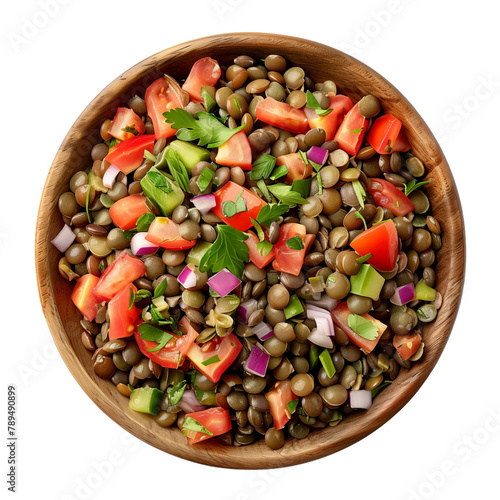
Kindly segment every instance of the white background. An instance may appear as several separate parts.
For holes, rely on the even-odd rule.
[[[499,133],[500,89],[498,10],[492,1],[379,0],[291,2],[229,0],[145,1],[50,0],[50,15],[43,15],[42,0],[4,2],[1,22],[2,77],[1,81],[2,143],[0,222],[2,342],[1,437],[6,435],[5,407],[8,383],[18,386],[18,498],[74,499],[79,498],[193,498],[237,500],[310,497],[314,490],[323,497],[404,499],[498,498],[498,465],[500,461],[500,396],[498,386],[498,264],[494,239],[498,240]],[[135,63],[171,45],[205,35],[234,31],[276,32],[309,38],[347,51],[385,76],[410,100],[439,138],[460,191],[467,228],[467,279],[460,312],[448,345],[431,376],[411,402],[381,429],[359,443],[335,455],[305,465],[268,472],[223,470],[192,464],[160,452],[129,435],[107,417],[83,394],[56,352],[38,301],[34,263],[35,221],[43,184],[52,160],[64,136],[86,105],[110,82]],[[6,498],[7,447],[1,444],[1,498]]]

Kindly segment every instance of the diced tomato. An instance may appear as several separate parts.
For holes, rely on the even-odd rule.
[[[146,203],[146,197],[140,194],[127,196],[115,202],[109,209],[109,213],[114,225],[124,230],[130,230],[136,227],[137,219],[142,215],[150,211]]]
[[[291,154],[284,155],[277,157],[276,164],[277,166],[284,165],[287,167],[288,171],[285,181],[286,182],[291,184],[294,180],[299,180],[307,178],[312,174],[313,167],[309,162],[306,164],[299,153],[293,153]]]
[[[303,265],[306,252],[305,246],[306,238],[306,228],[302,224],[292,223],[282,224],[280,231],[280,235],[278,240],[274,247],[276,255],[273,264],[274,269],[281,272],[285,272],[293,275],[298,276]],[[289,247],[286,242],[297,235],[300,236],[305,247],[301,250],[296,250]]]
[[[234,182],[230,181],[214,193],[216,201],[216,205],[212,210],[223,222],[238,230],[245,231],[252,226],[251,217],[256,221],[259,211],[267,203],[251,191]],[[231,217],[224,216],[224,203],[228,201],[234,202],[237,197],[241,192],[241,198],[246,202],[246,211],[238,213]]]
[[[367,119],[361,115],[358,108],[358,104],[355,104],[345,116],[335,135],[334,139],[339,143],[340,147],[350,155],[356,155],[360,148],[366,131],[367,123]]]
[[[274,388],[267,392],[265,396],[269,403],[270,411],[273,418],[273,427],[278,430],[283,428],[290,419],[291,418],[291,414],[288,408],[288,403],[291,401],[298,400],[298,396],[294,394],[291,388],[291,383],[289,379],[285,379],[275,383]]]
[[[399,251],[399,237],[395,226],[392,220],[387,221],[373,226],[367,230],[362,232],[352,240],[351,246],[361,257],[371,253],[373,255],[366,261],[376,269],[383,272],[388,272],[394,269]]]
[[[374,349],[387,327],[385,324],[377,320],[368,314],[359,315],[367,320],[372,322],[378,329],[378,334],[377,338],[373,340],[369,340],[359,335],[350,328],[348,324],[348,317],[351,313],[347,305],[347,301],[345,301],[338,304],[331,314],[333,322],[344,331],[351,342],[362,349],[368,354]]]
[[[410,150],[411,146],[403,129],[402,127],[395,141],[392,148],[392,151],[396,151],[405,152]]]
[[[304,242],[305,248],[305,255],[308,255],[316,237],[316,235],[314,234],[306,234],[305,239],[305,244]]]
[[[305,107],[305,113],[308,119],[309,128],[321,128],[326,132],[325,141],[329,141],[333,139],[347,112],[353,107],[353,103],[349,97],[340,94],[336,95],[329,93],[330,103],[329,108],[334,110],[325,116],[318,115],[314,109]]]
[[[370,181],[370,186],[367,190],[373,197],[376,205],[384,207],[396,216],[404,216],[413,211],[415,208],[412,202],[404,193],[389,182],[383,179],[378,178],[376,179],[372,178]]]
[[[234,334],[232,333],[223,337],[216,336],[214,339],[202,344],[193,343],[187,353],[187,356],[195,367],[200,372],[213,382],[217,383],[223,374],[237,358],[242,348],[242,344]]]
[[[108,133],[115,138],[122,141],[144,134],[145,130],[145,126],[140,117],[130,108],[118,108],[115,116],[109,128]]]
[[[367,136],[368,143],[380,154],[390,154],[393,150],[395,142],[399,135],[402,124],[400,120],[390,114],[386,114],[375,120]]]
[[[296,134],[301,134],[306,133],[309,129],[308,121],[305,112],[301,109],[296,108],[284,102],[277,101],[269,96],[259,103],[256,109],[256,118],[270,125],[278,127]]]
[[[393,345],[405,361],[415,354],[419,347],[422,340],[421,335],[415,332],[405,334],[398,334],[394,335],[393,340]]]
[[[248,238],[245,242],[249,250],[249,257],[250,261],[254,263],[258,268],[262,269],[272,261],[275,257],[275,252],[274,247],[266,256],[262,256],[260,252],[257,248],[257,244],[259,243],[259,239],[256,234],[251,231],[247,232]],[[268,241],[266,236],[266,241]]]
[[[252,153],[250,145],[245,132],[242,130],[231,136],[231,138],[220,146],[219,147],[215,161],[217,164],[232,167],[239,167],[245,170],[251,170],[252,166]]]
[[[97,313],[96,305],[103,301],[95,295],[94,291],[99,279],[99,278],[91,274],[85,274],[79,278],[74,287],[71,296],[72,301],[82,314],[88,321],[92,321],[95,317]]]
[[[176,132],[169,123],[166,123],[163,113],[171,109],[183,107],[189,103],[189,96],[186,92],[182,91],[177,81],[168,75],[165,75],[155,81],[146,89],[145,96],[145,101],[147,106],[148,116],[151,118],[155,132],[156,139],[158,140],[163,137],[168,138],[173,136]]]
[[[131,308],[129,310],[130,296],[130,290],[132,289],[135,294],[137,290],[133,284],[129,284],[120,292],[114,296],[108,304],[109,322],[109,339],[111,340],[119,338],[124,338],[133,335],[135,328],[135,324],[137,320],[141,315],[141,311],[133,303]]]
[[[201,87],[205,85],[208,86],[215,86],[221,75],[221,69],[217,61],[209,57],[206,57],[199,60],[194,63],[186,80],[182,87],[183,90],[189,93],[193,102],[203,102],[203,99],[201,95]]]
[[[191,240],[186,240],[179,235],[179,225],[177,224],[167,217],[156,217],[150,226],[147,234],[145,238],[152,243],[166,249],[173,250],[184,250],[192,248],[196,243],[197,239]]]
[[[181,336],[175,335],[161,350],[152,352],[148,350],[158,347],[157,343],[153,341],[144,340],[136,328],[144,322],[140,318],[136,323],[136,327],[134,333],[135,340],[142,354],[161,366],[168,368],[178,368],[183,364],[187,354],[198,334],[198,333],[191,325],[187,317],[183,317],[178,324],[178,328],[184,334]]]
[[[153,152],[155,136],[151,134],[130,138],[113,147],[105,158],[108,162],[119,168],[124,174],[128,174],[134,171],[142,164],[144,157],[144,151]]]
[[[143,276],[146,270],[145,264],[137,257],[130,256],[127,252],[123,251],[104,271],[98,281],[94,289],[94,294],[100,299],[108,302],[117,294],[135,280]]]
[[[232,427],[229,410],[219,407],[214,407],[204,410],[186,414],[186,418],[190,417],[197,421],[211,433],[211,434],[185,429],[182,430],[183,434],[187,436],[189,445],[194,444],[225,433],[230,431]]]

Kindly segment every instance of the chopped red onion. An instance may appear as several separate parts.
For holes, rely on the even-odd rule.
[[[365,390],[351,390],[349,393],[349,406],[353,409],[369,409],[372,404],[372,395],[371,391]]]
[[[145,238],[148,233],[146,232],[137,232],[132,238],[130,242],[130,247],[133,254],[138,256],[155,254],[160,247],[150,242]]]
[[[328,323],[328,326],[330,331],[330,335],[333,336],[335,335],[335,332],[332,318],[331,313],[323,309],[318,307],[311,304],[306,304],[307,311],[306,312],[309,319],[317,320],[317,318],[325,318]]]
[[[274,336],[274,332],[272,327],[269,324],[262,321],[253,327],[253,333],[260,339],[258,340],[264,341]]]
[[[213,276],[207,281],[208,285],[221,297],[224,297],[237,287],[242,281],[227,269],[223,269]]]
[[[333,348],[333,342],[331,336],[328,336],[318,330],[318,328],[313,328],[308,336],[308,340],[313,343],[322,347],[329,349]]]
[[[390,303],[400,306],[412,301],[415,297],[415,288],[413,282],[404,285],[396,288],[396,291],[390,299]]]
[[[307,153],[307,158],[311,161],[320,165],[324,165],[327,159],[329,154],[328,150],[320,147],[314,146],[312,146]]]
[[[244,370],[249,373],[261,377],[265,377],[269,360],[270,357],[268,353],[264,352],[263,348],[258,344],[254,345],[250,354],[244,364]]]
[[[337,306],[339,301],[336,299],[330,298],[326,293],[322,293],[320,298],[321,299],[312,301],[308,300],[306,301],[306,305],[310,305],[322,308],[326,310],[331,312]]]
[[[108,169],[106,171],[103,177],[103,185],[111,190],[116,180],[117,175],[120,173],[120,169],[116,166],[114,165],[110,165]]]
[[[253,312],[257,310],[257,300],[253,299],[250,299],[242,303],[241,303],[237,310],[237,321],[244,324],[248,323],[249,318]]]
[[[56,236],[51,242],[60,252],[65,252],[72,244],[76,237],[75,233],[71,229],[66,223],[60,231]]]
[[[184,288],[189,289],[195,286],[196,286],[196,275],[194,271],[190,266],[189,263],[181,272],[178,277],[177,279],[180,284],[184,286]]]
[[[190,390],[185,390],[180,401],[177,405],[186,413],[191,413],[203,410],[207,408],[206,406],[200,403],[196,397],[195,391],[192,389],[188,389]]]
[[[210,193],[204,195],[198,196],[191,199],[191,201],[193,204],[199,211],[203,215],[207,213],[216,206],[216,200],[214,194]]]

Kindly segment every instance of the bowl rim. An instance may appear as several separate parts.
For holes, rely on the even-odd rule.
[[[36,225],[35,256],[38,288],[43,311],[56,346],[70,372],[85,392],[100,409],[127,431],[149,444],[178,457],[203,464],[229,468],[259,469],[295,465],[327,456],[361,440],[393,417],[417,392],[436,364],[448,340],[458,311],[463,289],[465,270],[465,237],[464,222],[459,198],[451,171],[440,147],[432,133],[418,113],[397,88],[371,68],[355,58],[327,45],[301,38],[278,34],[245,32],[217,34],[184,42],[152,55],[130,68],[108,85],[94,98],[77,119],[64,139],[49,170],[42,194]],[[119,401],[110,396],[104,381],[98,380],[85,368],[72,347],[67,335],[55,302],[55,286],[50,278],[52,273],[59,273],[49,257],[51,250],[50,240],[53,235],[47,228],[48,215],[54,210],[55,188],[54,183],[60,170],[68,160],[75,138],[75,129],[83,133],[88,122],[87,115],[94,113],[104,114],[103,102],[120,88],[124,88],[125,81],[137,82],[139,78],[192,52],[194,48],[210,56],[210,48],[224,46],[237,50],[255,43],[264,44],[279,54],[278,48],[287,46],[297,50],[308,47],[369,76],[393,94],[405,115],[405,120],[428,139],[429,154],[437,163],[431,175],[441,176],[446,182],[445,190],[448,197],[447,213],[454,216],[448,244],[453,250],[450,254],[447,277],[451,282],[438,284],[446,287],[446,315],[443,306],[433,327],[442,334],[435,338],[422,366],[417,364],[404,374],[404,381],[386,388],[375,400],[369,412],[358,412],[347,417],[348,423],[314,432],[302,440],[289,440],[281,450],[271,451],[261,441],[246,447],[223,446],[210,440],[195,446],[188,446],[179,432],[165,433],[151,420],[130,410],[126,416],[117,412]]]

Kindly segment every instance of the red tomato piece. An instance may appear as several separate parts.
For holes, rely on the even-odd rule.
[[[363,256],[371,253],[373,255],[366,261],[376,269],[383,272],[388,272],[394,269],[399,251],[399,239],[397,231],[392,219],[385,222],[374,226],[356,236],[351,243],[351,247],[361,256]]]
[[[301,109],[296,108],[284,102],[277,101],[269,96],[259,103],[256,109],[256,117],[267,124],[278,127],[296,134],[301,134],[306,133],[309,129],[308,121],[305,112]]]
[[[191,417],[205,427],[212,435],[186,429],[182,430],[183,434],[187,436],[189,445],[194,444],[225,433],[230,431],[232,427],[229,410],[219,407],[215,407],[204,410],[186,414],[186,418]]]
[[[419,347],[422,340],[421,335],[415,332],[405,334],[398,334],[394,335],[393,340],[393,345],[405,361],[415,354]]]
[[[278,430],[283,428],[290,419],[291,418],[291,414],[288,408],[288,403],[291,401],[298,400],[298,396],[294,394],[291,388],[291,383],[289,378],[275,383],[274,388],[267,392],[265,396],[269,403],[270,411],[273,418],[273,427]]]
[[[308,178],[312,173],[313,167],[308,161],[307,166],[299,153],[293,153],[291,154],[284,155],[277,157],[276,164],[277,166],[284,165],[287,167],[288,171],[285,181],[286,182],[291,184],[294,180],[299,180]]]
[[[223,222],[240,231],[245,231],[252,226],[251,217],[256,221],[259,211],[267,203],[252,192],[236,183],[229,181],[221,188],[214,193],[216,201],[216,205],[212,210]],[[230,201],[234,202],[236,198],[241,192],[241,199],[245,200],[247,211],[240,212],[231,217],[224,216],[223,207],[225,202]]]
[[[380,154],[390,154],[393,150],[394,145],[399,135],[402,124],[400,120],[389,114],[386,114],[375,120],[367,136],[368,143]]]
[[[312,234],[306,234],[305,239],[305,244],[304,242],[305,248],[305,255],[308,255],[316,237],[316,235]]]
[[[201,88],[203,85],[210,86],[215,86],[221,75],[221,69],[217,61],[209,57],[206,57],[199,60],[194,63],[186,80],[182,87],[183,90],[188,92],[193,102],[203,102],[203,99],[201,95]]]
[[[127,196],[117,201],[110,207],[109,212],[114,225],[124,230],[130,230],[136,227],[137,219],[142,215],[150,211],[146,203],[146,197],[140,194]]]
[[[92,321],[95,317],[97,313],[96,305],[103,301],[97,297],[94,292],[96,286],[99,280],[99,278],[91,274],[85,274],[78,279],[72,291],[71,298],[74,304],[88,321]]]
[[[138,168],[142,163],[144,159],[144,151],[153,152],[155,136],[151,134],[148,134],[128,139],[112,147],[105,159],[110,163],[116,166],[125,174],[129,174]]]
[[[137,290],[133,284],[130,284],[112,298],[108,305],[109,321],[109,338],[110,340],[132,336],[135,329],[135,324],[137,320],[141,315],[141,311],[133,304],[129,310],[130,296],[130,290],[132,289],[135,294]]]
[[[284,272],[298,276],[303,265],[306,252],[305,246],[306,238],[306,229],[303,225],[295,223],[288,223],[282,225],[280,229],[280,235],[278,241],[274,246],[274,248],[276,255],[273,264],[274,269],[281,272]],[[296,235],[300,236],[304,245],[303,250],[295,250],[289,247],[286,242]]]
[[[117,294],[135,280],[143,276],[146,270],[146,266],[139,258],[130,256],[127,252],[122,252],[104,271],[98,281],[94,289],[94,294],[101,300],[108,302]]]
[[[203,344],[193,343],[187,353],[187,356],[195,367],[200,372],[213,382],[217,383],[223,374],[231,365],[236,359],[242,349],[242,345],[236,336],[232,332],[229,335],[222,337],[217,336],[212,340]]]
[[[256,234],[251,231],[247,232],[248,238],[245,242],[249,250],[249,257],[250,261],[254,263],[258,268],[262,269],[272,261],[275,257],[275,252],[274,247],[266,256],[262,256],[260,252],[257,248],[257,244],[259,243],[259,239]],[[266,236],[266,241],[268,241]]]
[[[392,151],[396,151],[405,152],[410,150],[411,146],[403,129],[401,127],[401,129],[393,145]]]
[[[108,133],[115,138],[122,141],[144,134],[145,130],[145,126],[140,117],[130,108],[118,108],[115,116],[109,128]]]
[[[370,187],[366,190],[374,197],[375,204],[386,208],[392,212],[395,216],[404,216],[416,209],[411,201],[402,191],[398,189],[392,184],[386,180],[377,178],[378,179],[370,179]]]
[[[349,111],[345,116],[335,135],[334,139],[339,143],[340,147],[350,155],[356,155],[361,147],[367,126],[367,119],[361,115],[358,108],[358,103],[349,110]]]
[[[238,166],[244,170],[251,170],[252,166],[252,153],[250,145],[245,132],[242,130],[235,134],[227,141],[220,146],[219,146],[215,162],[220,165],[232,167],[238,167]]]
[[[196,243],[197,240],[186,240],[179,235],[179,225],[177,224],[167,217],[156,217],[152,223],[145,238],[152,243],[166,249],[173,250],[184,250],[192,248]]]
[[[189,103],[189,95],[182,91],[177,81],[168,75],[167,74],[155,81],[146,89],[145,98],[148,114],[152,121],[155,132],[156,139],[158,140],[163,137],[168,138],[173,136],[176,132],[169,123],[166,123],[163,113],[171,109],[183,107]]]
[[[159,345],[155,342],[142,339],[141,335],[136,328],[144,322],[140,318],[136,323],[136,327],[134,331],[134,336],[137,344],[142,354],[163,367],[176,369],[183,364],[187,353],[199,333],[191,326],[187,317],[183,317],[178,324],[178,328],[183,332],[182,336],[175,335],[161,350],[152,352],[148,349],[154,349]],[[156,328],[163,329],[163,328],[156,326]]]
[[[345,301],[338,304],[336,308],[331,313],[333,322],[345,332],[350,341],[362,349],[368,354],[374,349],[387,327],[386,325],[367,314],[359,315],[367,320],[372,322],[378,329],[378,335],[376,339],[372,340],[365,339],[351,329],[348,324],[348,317],[351,313]]]
[[[340,94],[336,95],[329,93],[330,103],[329,108],[334,110],[325,116],[319,116],[313,108],[303,108],[308,119],[309,128],[320,128],[324,130],[326,135],[325,141],[329,141],[333,139],[347,112],[353,107],[353,103],[349,97]]]

